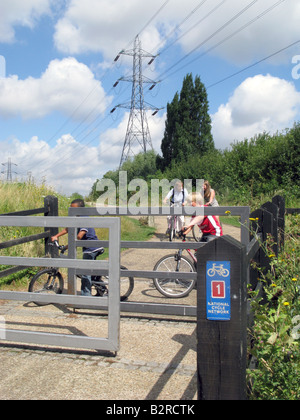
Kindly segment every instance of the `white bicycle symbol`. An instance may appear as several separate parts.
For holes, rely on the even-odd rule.
[[[207,272],[207,274],[211,277],[215,276],[217,274],[222,277],[228,277],[230,273],[229,270],[224,268],[224,265],[218,265],[214,263],[212,267]]]

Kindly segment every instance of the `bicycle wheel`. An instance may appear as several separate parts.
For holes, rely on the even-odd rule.
[[[192,229],[192,231],[193,237],[196,242],[200,242],[200,241],[202,237],[202,233],[199,227],[195,225],[194,225]]]
[[[129,297],[132,292],[134,288],[134,278],[129,276],[121,276],[120,279],[120,299],[121,301],[125,301]],[[101,276],[101,281],[96,283],[94,281],[92,284],[92,295],[97,296],[103,296],[107,295],[108,292],[109,294],[109,280],[108,276]],[[123,270],[127,270],[127,268],[123,266],[119,267]],[[93,292],[93,288],[95,288],[95,293]]]
[[[187,296],[193,289],[195,284],[195,279],[181,279],[179,277],[175,279],[167,278],[155,278],[153,279],[156,289],[162,294],[167,297],[174,298],[179,298]],[[153,271],[169,272],[173,272],[177,271],[182,272],[195,272],[193,264],[190,260],[182,256],[178,262],[176,256],[172,255],[168,255],[160,259],[156,264]]]
[[[169,241],[172,242],[175,235],[175,222],[174,217],[172,217],[170,222],[169,237]]]
[[[63,294],[64,282],[63,278],[61,273],[55,270],[51,269],[45,269],[38,272],[31,280],[28,288],[28,292],[33,293]],[[47,305],[47,303],[42,303],[34,302],[36,305],[41,306]]]

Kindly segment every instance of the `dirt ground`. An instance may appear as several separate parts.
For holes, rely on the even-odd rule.
[[[138,249],[129,249],[123,252],[121,256],[121,263],[127,268],[131,270],[152,270],[159,259],[168,254],[174,254],[175,250],[165,249],[147,249],[142,248]],[[196,306],[196,290],[193,291],[188,297],[180,299],[167,299],[160,294],[153,285],[152,280],[148,279],[135,278],[135,284],[134,291],[128,300],[161,303],[178,303],[184,305]],[[169,242],[165,232],[166,232],[167,224],[166,217],[155,217],[155,221],[156,232],[151,241],[160,242],[164,243]],[[227,225],[223,225],[223,231],[224,235],[229,235],[240,241],[240,229],[238,228]],[[187,236],[187,241],[195,242],[191,233]],[[179,250],[181,241],[180,239],[176,239]]]
[[[185,317],[145,315],[122,313],[120,323],[120,349],[114,357],[104,352],[75,349],[50,348],[46,346],[35,346],[0,341],[0,400],[103,400],[101,407],[104,412],[110,401],[123,400],[133,401],[138,400],[197,400],[197,370],[196,319]],[[8,301],[0,301],[0,319],[11,329],[40,331],[96,337],[107,335],[108,323],[106,312],[80,309],[74,313],[72,308],[59,305],[51,305],[40,307],[26,302]],[[167,299],[158,293],[150,279],[135,279],[135,288],[128,301],[136,301],[196,305],[196,290],[192,291],[189,296],[183,299]],[[156,262],[165,253],[175,253],[169,250],[130,249],[122,252],[122,264],[133,270],[152,270]],[[166,241],[166,218],[155,218],[157,232],[152,241]],[[239,239],[240,230],[224,225],[224,233]]]

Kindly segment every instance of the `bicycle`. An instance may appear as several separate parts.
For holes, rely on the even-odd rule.
[[[169,240],[171,243],[176,236],[176,235],[179,231],[178,227],[179,219],[180,216],[179,216],[175,214],[173,215],[168,217],[168,227],[167,232],[169,239]],[[181,205],[176,204],[172,204],[171,207],[181,207]]]
[[[188,258],[182,255],[184,250],[180,248],[176,254],[167,255],[161,258],[155,265],[153,271],[180,272],[184,273],[193,272],[197,272],[197,261],[196,256],[192,253],[190,249],[186,250],[192,259],[192,261]],[[196,279],[186,279],[178,278],[174,279],[166,278],[154,278],[153,281],[156,288],[161,294],[167,297],[172,298],[182,298],[188,295],[194,288],[196,283]],[[179,235],[183,237],[183,242],[185,242],[185,235],[180,232]]]
[[[28,292],[35,293],[45,293],[62,294],[64,290],[64,279],[58,268],[50,267],[39,271],[36,275],[34,275],[29,284]],[[92,276],[92,296],[101,297],[108,295],[109,289],[109,280],[108,276],[102,276]],[[129,276],[120,278],[120,301],[126,301],[134,289],[134,278]],[[56,240],[54,243],[49,245],[56,246],[60,251],[60,258],[65,258],[64,254],[67,248],[66,246],[60,246]],[[96,258],[104,253],[104,248],[98,248]],[[43,306],[46,304],[34,302],[39,306]],[[127,270],[127,268],[121,265],[121,270]],[[78,279],[82,277],[77,274]]]

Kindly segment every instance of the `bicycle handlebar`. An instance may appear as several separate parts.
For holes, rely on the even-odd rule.
[[[60,253],[64,253],[68,248],[67,246],[59,245],[58,241],[56,239],[55,241],[49,244],[49,245],[54,246],[55,246],[62,252]]]
[[[183,230],[182,230],[178,232],[178,236],[181,238],[183,238],[183,242],[187,241],[186,240],[186,235],[185,235]]]

